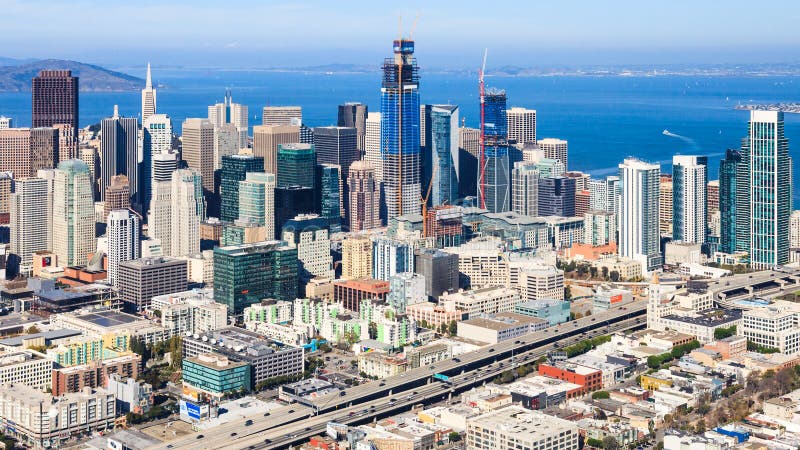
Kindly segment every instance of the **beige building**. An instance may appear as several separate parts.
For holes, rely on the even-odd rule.
[[[554,138],[547,138],[536,141],[539,148],[543,153],[545,158],[554,159],[559,161],[564,165],[564,170],[568,170],[568,142],[565,140]]]
[[[201,175],[203,190],[207,192],[214,192],[214,126],[209,120],[197,118],[188,118],[183,122],[182,129],[182,158],[187,164],[190,169],[194,169]]]
[[[548,320],[523,315],[515,313],[503,313],[497,314],[492,317],[480,317],[458,322],[457,327],[457,336],[466,339],[482,342],[488,344],[495,344],[502,341],[513,339],[526,334],[541,330],[549,326]]]
[[[620,280],[628,280],[642,277],[643,275],[642,265],[639,261],[614,255],[605,257],[593,262],[592,265],[597,268],[598,273],[602,273],[603,268],[606,268],[608,273],[617,272]]]
[[[508,406],[467,420],[466,443],[466,448],[470,450],[516,450],[520,448],[525,448],[541,450],[578,450],[578,427],[576,423],[534,411],[528,410],[520,406]]]
[[[363,373],[369,376],[381,379],[400,374],[406,371],[408,365],[405,359],[390,357],[384,353],[361,353],[358,357],[358,365],[359,373]]]
[[[130,208],[130,188],[127,176],[123,175],[115,175],[111,177],[110,183],[105,189],[104,212],[103,217],[104,221],[108,219],[108,215],[111,211]]]
[[[302,108],[299,106],[265,106],[262,111],[262,126],[284,126],[293,125],[298,126],[302,121]]]
[[[507,116],[508,134],[508,141],[514,141],[518,144],[536,143],[536,110],[519,107],[512,107],[506,111]]]
[[[459,322],[463,317],[465,313],[455,308],[454,303],[439,305],[429,302],[406,305],[406,314],[417,323],[425,323],[432,327],[438,327],[442,324],[448,324],[454,321]]]
[[[368,236],[362,235],[351,236],[346,237],[342,242],[342,273],[341,278],[346,279],[372,278],[372,241]]]
[[[517,290],[508,288],[501,286],[496,286],[476,290],[456,292],[457,293],[444,293],[440,298],[440,304],[451,310],[455,309],[462,311],[471,317],[482,314],[495,314],[505,312],[512,312],[516,303],[520,302],[520,295]]]
[[[673,232],[673,185],[672,176],[667,174],[662,174],[660,179],[659,190],[659,230],[662,235],[667,235],[672,236]]]
[[[375,177],[379,184],[382,180],[382,171],[383,163],[380,151],[381,123],[381,113],[377,112],[369,112],[365,124],[365,140],[364,149],[365,151],[364,160],[370,163],[375,169]]]
[[[264,158],[264,164],[265,172],[272,173],[277,176],[277,156],[278,146],[281,144],[298,143],[300,140],[300,127],[288,125],[264,125],[253,127],[253,156]]]

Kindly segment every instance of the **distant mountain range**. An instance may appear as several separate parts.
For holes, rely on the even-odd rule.
[[[119,72],[109,70],[99,66],[74,61],[53,59],[33,61],[25,60],[16,60],[0,57],[0,92],[13,92],[30,91],[32,78],[36,76],[42,69],[71,70],[73,75],[80,77],[79,87],[81,91],[109,92],[120,91],[133,91],[141,89],[144,85],[145,80]]]

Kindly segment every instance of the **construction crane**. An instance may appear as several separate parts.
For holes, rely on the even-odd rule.
[[[484,180],[485,174],[485,90],[484,77],[487,57],[488,55],[488,47],[484,52],[482,66],[479,72],[479,87],[480,109],[480,115],[479,160],[479,169],[478,192],[480,208],[485,209],[485,184]]]
[[[432,186],[437,173],[438,173],[438,164],[434,165],[434,166],[425,197],[420,197],[421,206],[422,210],[423,224],[423,237],[428,237],[427,228],[427,214],[428,208],[427,206],[432,189]]]

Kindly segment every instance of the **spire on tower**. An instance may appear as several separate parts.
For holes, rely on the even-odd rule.
[[[146,89],[152,89],[152,86],[151,69],[149,61],[147,65],[146,84]]]

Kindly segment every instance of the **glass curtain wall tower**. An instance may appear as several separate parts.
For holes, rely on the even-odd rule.
[[[482,201],[481,207],[493,212],[502,212],[510,210],[509,179],[508,128],[505,90],[488,89],[484,98],[484,150],[483,167],[478,167],[483,175],[479,174],[479,197]]]
[[[383,175],[387,219],[410,213],[419,214],[421,209],[420,200],[421,189],[420,182],[420,121],[419,72],[414,54],[414,41],[405,39],[394,40],[393,46],[394,56],[384,60],[381,94],[381,157],[383,164]]]

